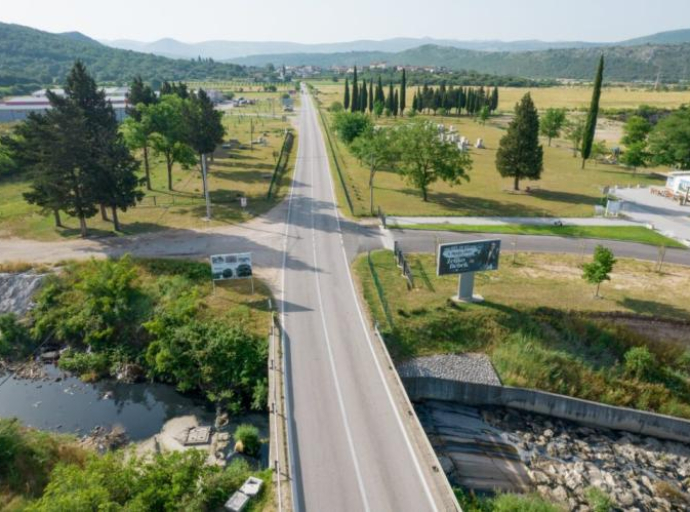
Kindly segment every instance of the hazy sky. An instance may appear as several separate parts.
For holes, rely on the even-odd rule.
[[[0,15],[1,21],[21,24],[53,32],[77,30],[97,39],[133,39],[147,41],[170,37],[189,42],[216,39],[260,41],[331,42],[358,39],[380,39],[401,36],[464,39],[521,39],[615,41],[662,31],[690,27],[690,0],[322,0],[27,0],[15,1],[3,0]]]

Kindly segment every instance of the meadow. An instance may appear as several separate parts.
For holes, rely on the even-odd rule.
[[[297,141],[293,147],[290,164],[278,183],[277,193],[269,199],[267,195],[279,153],[284,140],[285,130],[292,127],[291,121],[278,110],[274,118],[269,98],[280,106],[280,93],[262,94],[262,98],[254,105],[226,110],[223,122],[227,129],[226,140],[235,140],[240,144],[228,149],[218,148],[209,163],[210,167],[209,181],[213,220],[209,222],[202,220],[206,213],[201,175],[198,165],[186,171],[176,164],[173,171],[174,191],[167,190],[167,176],[163,159],[154,157],[152,161],[152,191],[143,190],[146,194],[140,204],[119,215],[122,225],[122,233],[114,233],[111,222],[102,220],[100,215],[87,220],[91,235],[110,236],[120,234],[134,234],[171,228],[200,229],[240,222],[265,212],[283,199],[294,164]],[[43,214],[40,209],[26,202],[22,194],[29,189],[29,182],[21,176],[0,177],[0,237],[18,237],[48,240],[79,236],[79,220],[63,214],[64,228],[55,228],[52,216]],[[255,141],[263,137],[267,143],[250,145],[252,132]],[[245,211],[241,208],[240,197],[246,197],[249,202]]]
[[[504,384],[539,389],[611,404],[655,411],[690,418],[690,345],[686,342],[690,319],[690,269],[680,266],[665,266],[663,273],[654,272],[653,263],[622,259],[616,265],[610,281],[601,287],[602,298],[594,298],[594,288],[582,279],[581,265],[589,256],[506,253],[502,256],[499,271],[476,274],[476,291],[486,299],[483,304],[459,305],[449,299],[457,293],[457,276],[436,277],[434,255],[407,255],[416,286],[409,290],[389,251],[378,251],[361,257],[353,264],[363,295],[375,320],[379,323],[392,356],[398,361],[418,356],[442,353],[482,352],[488,354]],[[631,374],[625,356],[635,347],[650,352],[648,373],[643,377]],[[650,318],[665,318],[674,323],[664,330],[663,323],[648,323]],[[631,324],[612,316],[613,312],[635,320]]]

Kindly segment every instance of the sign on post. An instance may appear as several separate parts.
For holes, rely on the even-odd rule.
[[[457,300],[465,302],[475,302],[483,300],[480,296],[473,295],[474,285],[474,272],[498,270],[501,244],[501,240],[480,240],[468,242],[440,244],[437,254],[437,272],[438,276],[460,274]]]
[[[252,294],[253,292],[253,278],[252,253],[236,253],[232,254],[213,255],[210,257],[213,282],[217,281],[241,279],[252,278]]]

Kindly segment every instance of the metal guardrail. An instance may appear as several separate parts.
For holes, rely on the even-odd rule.
[[[330,128],[319,105],[317,108],[326,134],[326,138],[328,142],[339,179],[341,183],[344,193],[351,215],[355,217],[353,205],[348,189],[346,185],[340,164],[338,162],[337,154],[335,150],[330,132]]]
[[[274,189],[285,171],[287,167],[294,141],[294,135],[291,130],[287,130],[273,174],[269,187],[267,195],[267,199],[271,199],[272,195],[275,193]]]

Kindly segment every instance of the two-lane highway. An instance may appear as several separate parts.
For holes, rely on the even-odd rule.
[[[288,420],[288,442],[293,464],[293,488],[296,510],[323,512],[350,511],[416,511],[441,510],[415,443],[394,400],[394,395],[374,344],[376,340],[367,323],[359,304],[345,251],[325,145],[310,96],[303,91],[299,146],[294,182],[288,206],[281,310],[285,341]]]

